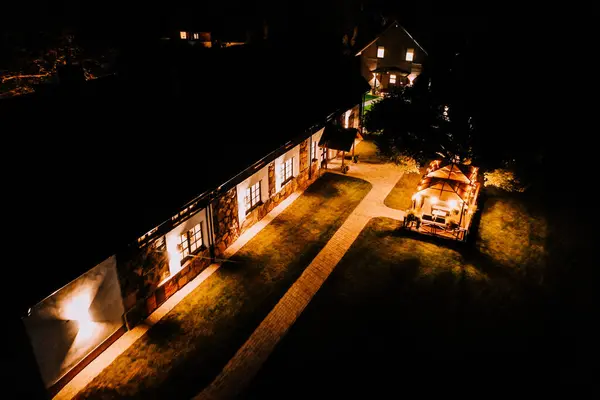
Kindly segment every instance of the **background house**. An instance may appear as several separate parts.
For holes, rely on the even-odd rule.
[[[383,31],[359,49],[356,55],[360,57],[362,74],[374,90],[386,91],[393,87],[411,84],[416,77],[421,73],[423,64],[428,53],[396,20],[385,27]]]

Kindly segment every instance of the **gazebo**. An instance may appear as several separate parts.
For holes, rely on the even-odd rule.
[[[412,197],[412,203],[405,221],[405,226],[420,232],[462,240],[466,238],[476,206],[480,185],[478,181],[478,168],[454,163],[443,164],[439,159],[431,163]]]

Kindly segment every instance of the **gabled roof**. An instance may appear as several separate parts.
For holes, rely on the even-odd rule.
[[[472,166],[460,165],[453,163],[449,163],[426,174],[426,175],[417,188],[417,193],[427,196],[435,196],[442,201],[458,200],[467,201],[471,185],[475,183],[477,172],[477,168]],[[435,167],[440,162],[438,161],[431,164]]]
[[[428,177],[424,179],[418,188],[418,192],[416,193],[426,196],[436,196],[441,201],[459,200],[466,201],[468,197],[468,191],[469,185],[465,183],[445,179]]]
[[[378,35],[359,50],[355,55],[358,56],[365,50],[374,43],[390,29],[393,27],[400,27],[413,42],[427,55],[428,55],[427,51],[423,48],[409,32],[396,20],[394,20],[385,27]]]
[[[427,177],[434,178],[441,178],[461,182],[468,184],[472,183],[476,169],[474,167],[464,166],[460,166],[454,163],[450,163],[427,174]],[[460,169],[462,168],[466,173],[466,174]]]

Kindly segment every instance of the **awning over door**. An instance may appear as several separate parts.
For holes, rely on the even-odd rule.
[[[329,149],[350,152],[355,139],[360,137],[358,130],[355,128],[343,128],[334,124],[330,124],[326,126],[318,145]]]

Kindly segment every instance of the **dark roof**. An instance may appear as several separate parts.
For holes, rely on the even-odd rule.
[[[326,126],[318,146],[341,151],[351,151],[353,143],[357,136],[358,130],[354,128],[345,128],[331,123]]]
[[[367,32],[358,36],[356,48],[359,49],[356,53],[359,55],[393,27],[398,27],[422,50],[425,55],[428,55],[427,51],[423,48],[411,34],[396,20],[393,20],[382,27],[379,27],[377,31],[373,26],[368,26],[360,30],[361,32],[364,30]]]
[[[23,294],[26,304],[32,304],[114,253],[121,246],[134,240],[173,215],[189,200],[221,184],[315,124],[324,123],[327,117],[359,102],[368,85],[344,60],[329,60],[330,71],[326,72],[289,54],[244,46],[220,51],[184,49],[163,49],[145,56],[130,55],[120,76],[89,82],[80,88],[0,101],[0,118],[12,158],[5,158],[5,171],[11,171],[6,184],[11,194],[11,216],[4,228],[16,227],[26,261],[30,250],[36,253],[35,270],[41,288]],[[328,84],[323,86],[323,76],[328,76]],[[272,68],[285,63],[286,69]]]

